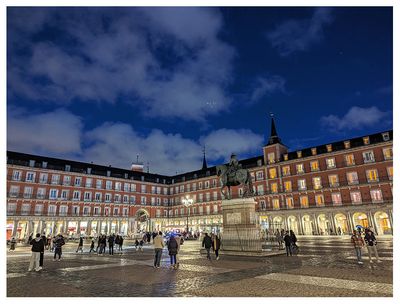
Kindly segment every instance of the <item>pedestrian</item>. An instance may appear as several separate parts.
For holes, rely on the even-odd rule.
[[[32,240],[33,238],[33,233],[31,233],[28,238],[28,242],[27,242],[29,245]]]
[[[210,251],[210,250],[212,246],[212,240],[210,236],[207,234],[209,233],[205,233],[205,235],[203,239],[202,246],[203,248],[204,246],[207,252],[207,259],[211,260]]]
[[[118,233],[115,239],[116,250],[119,251],[120,235],[119,237]]]
[[[54,259],[52,260],[56,261],[56,257],[58,254],[58,261],[62,260],[61,259],[62,251],[62,247],[65,243],[63,236],[60,233],[56,238],[54,244],[55,249],[54,252]]]
[[[292,256],[292,240],[290,236],[288,231],[287,230],[283,239],[285,244],[285,245],[287,256]]]
[[[170,267],[174,269],[177,269],[176,256],[178,252],[178,243],[174,235],[171,235],[169,240],[168,243],[168,249],[170,257],[170,262],[171,266]]]
[[[10,247],[9,251],[14,251],[15,249],[15,247],[17,242],[15,237],[13,236],[10,241]]]
[[[80,249],[81,253],[83,253],[83,238],[84,237],[80,236],[78,247],[76,251],[77,254]]]
[[[106,246],[107,242],[106,235],[102,235],[100,242],[100,245],[99,254],[105,254]]]
[[[296,243],[297,242],[297,238],[293,230],[290,230],[289,233],[289,235],[291,239],[292,249],[292,253],[294,254],[298,254],[298,251],[299,249]]]
[[[138,251],[139,242],[137,238],[135,241],[135,250]]]
[[[282,249],[282,245],[283,241],[281,234],[279,231],[279,229],[277,229],[275,234],[276,240],[278,244],[278,248],[279,250]]]
[[[112,255],[113,255],[114,249],[113,251],[114,247],[114,235],[110,235],[108,239],[109,247],[109,254]]]
[[[44,252],[45,243],[44,242],[40,235],[40,233],[36,233],[36,238],[31,240],[30,245],[32,245],[31,252],[32,250],[28,271],[32,271],[35,268],[36,271],[40,271],[42,268],[39,263],[40,263],[40,252]]]
[[[367,228],[366,233],[364,239],[368,251],[369,257],[369,262],[372,263],[373,263],[371,255],[372,252],[374,252],[377,264],[382,262],[379,258],[378,252],[377,249],[377,243],[376,238],[372,230],[368,229]]]
[[[94,241],[92,238],[89,252],[89,255],[92,251],[95,252],[94,248],[95,244],[94,245]]]
[[[355,249],[358,262],[358,264],[363,264],[362,259],[362,252],[361,250],[364,245],[364,241],[362,237],[358,232],[357,230],[353,230],[353,233],[351,237],[351,241],[353,244]]]
[[[121,252],[122,254],[122,250],[123,242],[124,240],[122,236],[120,236],[119,241],[119,249]]]
[[[100,249],[101,243],[101,241],[102,235],[99,235],[97,241],[97,246],[96,251],[98,254]]]
[[[139,251],[143,251],[144,240],[143,239],[139,241]]]
[[[216,260],[219,260],[219,248],[220,250],[221,241],[219,237],[217,236],[219,235],[214,235],[214,236],[212,244],[213,251],[215,252]]]
[[[41,253],[40,251],[40,256],[39,265],[42,270],[43,268],[44,253],[44,249]],[[44,235],[46,234],[42,234],[41,238],[42,238],[44,245],[45,246],[46,246],[47,240],[46,236]],[[45,247],[44,248],[45,250]]]
[[[156,268],[160,268],[160,264],[162,253],[162,252],[164,245],[165,247],[163,238],[162,233],[163,232],[159,231],[157,236],[153,238],[154,248],[155,251],[154,266],[152,267]]]

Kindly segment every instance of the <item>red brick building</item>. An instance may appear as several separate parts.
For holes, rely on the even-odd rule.
[[[215,167],[206,168],[205,159],[201,170],[173,176],[144,173],[140,164],[136,164],[129,170],[7,151],[7,239],[13,234],[22,239],[35,232],[95,235],[113,232],[131,236],[141,230],[163,230],[176,229],[185,230],[187,220],[190,231],[218,230],[222,228],[221,196],[219,183]],[[252,175],[260,227],[271,231],[279,228],[292,229],[298,234],[312,235],[348,233],[358,225],[373,227],[378,234],[392,234],[393,173],[392,130],[290,152],[279,138],[272,118],[271,135],[260,156],[239,161],[243,167],[249,169]],[[193,206],[185,207],[181,200],[188,196],[194,200]],[[243,191],[240,187],[234,187],[232,197],[239,197]]]

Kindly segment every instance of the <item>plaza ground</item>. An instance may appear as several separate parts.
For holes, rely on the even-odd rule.
[[[298,256],[279,255],[265,258],[224,256],[219,260],[208,261],[199,251],[201,245],[200,241],[185,241],[177,258],[181,265],[178,270],[169,269],[169,258],[167,251],[163,252],[161,269],[153,269],[153,248],[146,245],[143,252],[136,252],[130,240],[126,240],[122,254],[117,252],[111,257],[108,253],[103,256],[88,254],[89,244],[85,244],[83,253],[75,253],[77,243],[68,243],[63,247],[64,253],[61,262],[54,262],[51,251],[45,253],[44,269],[39,272],[27,272],[30,255],[30,247],[20,245],[15,252],[7,252],[7,296],[12,297],[100,297],[169,296],[212,296],[239,297],[244,296],[267,297],[335,296],[358,297],[391,297],[393,293],[393,266],[392,237],[378,238],[378,250],[383,262],[369,264],[367,250],[363,251],[364,265],[356,264],[355,254],[349,236],[335,237],[299,237],[300,252]]]

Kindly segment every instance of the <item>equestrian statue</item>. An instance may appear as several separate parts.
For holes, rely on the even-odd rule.
[[[232,154],[230,161],[228,165],[219,165],[216,167],[217,175],[220,179],[221,185],[221,193],[225,199],[231,199],[231,192],[230,187],[233,186],[243,185],[243,197],[251,197],[253,194],[253,189],[251,175],[247,169],[243,169],[241,165],[238,161],[235,154]],[[227,193],[223,191],[226,186],[228,188]]]

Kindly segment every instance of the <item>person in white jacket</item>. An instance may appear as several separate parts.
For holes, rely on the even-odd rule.
[[[162,234],[161,230],[153,240],[154,248],[155,251],[154,266],[152,267],[156,268],[160,268],[160,264],[162,253],[163,247],[165,246]]]

